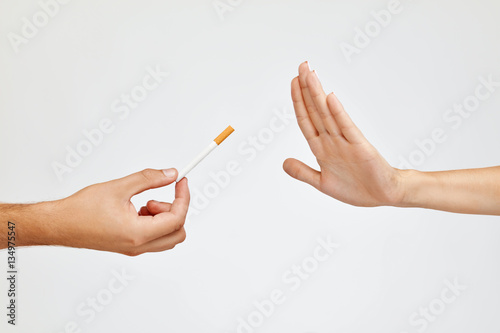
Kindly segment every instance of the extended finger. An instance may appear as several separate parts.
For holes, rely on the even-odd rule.
[[[291,90],[292,94],[292,99],[297,120],[299,126],[306,140],[308,140],[318,135],[318,133],[311,120],[307,111],[303,97],[298,76],[292,80]]]
[[[335,95],[336,94],[332,93],[327,96],[327,102],[329,109],[335,120],[340,130],[344,136],[349,142],[354,143],[361,143],[366,140],[364,136],[357,126],[356,126],[347,113],[341,103]]]
[[[319,190],[321,181],[321,173],[318,171],[313,169],[302,162],[295,159],[290,159],[285,160],[283,167],[286,173],[292,177],[296,179],[309,184]]]
[[[299,68],[299,81],[301,88],[302,95],[304,100],[307,111],[312,122],[317,131],[321,134],[321,133],[325,132],[325,127],[310,93],[309,88],[307,84],[307,76],[312,74],[306,61],[305,63],[301,64]]]
[[[320,81],[315,70],[312,73],[308,75],[306,79],[310,94],[312,98],[325,127],[329,134],[333,136],[337,136],[341,135],[339,128],[334,118],[329,109],[327,102],[327,96],[324,91]]]

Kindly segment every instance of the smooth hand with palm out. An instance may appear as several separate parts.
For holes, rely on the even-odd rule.
[[[299,76],[292,80],[292,97],[298,124],[319,164],[321,172],[314,169],[295,159],[287,159],[284,164],[284,170],[292,177],[309,184],[324,193],[343,202],[357,206],[369,207],[389,205],[396,206],[401,203],[405,195],[402,176],[400,170],[391,167],[387,162],[367,140],[353,122],[336,96],[332,93],[327,96],[323,89],[316,73],[310,70],[309,65],[305,62],[299,66]]]

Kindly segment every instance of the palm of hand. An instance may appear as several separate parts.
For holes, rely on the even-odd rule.
[[[311,150],[317,159],[321,172],[312,169],[301,162],[291,159],[287,160],[284,165],[285,171],[293,177],[308,183],[324,193],[343,202],[357,206],[376,206],[394,204],[402,200],[403,194],[400,185],[399,172],[390,166],[372,145],[365,138],[349,117],[334,94],[326,96],[315,73],[310,71],[307,64],[302,64],[299,70],[300,74],[292,83],[292,96],[299,125],[310,146]]]

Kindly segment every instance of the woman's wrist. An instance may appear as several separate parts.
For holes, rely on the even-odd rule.
[[[425,202],[428,198],[428,189],[432,182],[431,175],[427,173],[415,170],[399,170],[402,192],[403,192],[401,201],[395,207],[420,207],[425,208],[426,205]]]

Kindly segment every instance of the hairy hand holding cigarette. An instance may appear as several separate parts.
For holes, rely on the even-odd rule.
[[[150,189],[167,186],[175,182],[178,174],[175,169],[161,170],[147,169],[123,178],[87,187],[67,198],[60,200],[35,204],[0,204],[0,248],[5,248],[7,236],[7,221],[15,222],[18,235],[16,239],[17,246],[56,245],[115,252],[131,256],[142,254],[146,252],[158,252],[171,249],[177,244],[183,242],[186,236],[184,224],[190,201],[190,195],[186,178],[176,184],[175,200],[171,203],[150,201],[137,212],[130,200],[135,195]]]
[[[159,252],[171,249],[177,244],[183,242],[186,236],[184,225],[189,206],[190,196],[186,175],[230,135],[235,131],[230,125],[198,156],[179,174],[176,169],[157,170],[147,169],[124,178],[90,186],[65,199],[35,204],[0,204],[0,219],[3,226],[0,232],[0,249],[6,247],[8,225],[9,221],[14,222],[18,231],[17,246],[54,245],[83,248],[115,252],[132,256],[139,255],[148,252]],[[172,203],[160,202],[151,200],[137,212],[131,201],[132,197],[147,190],[169,185],[177,181],[175,199]]]

